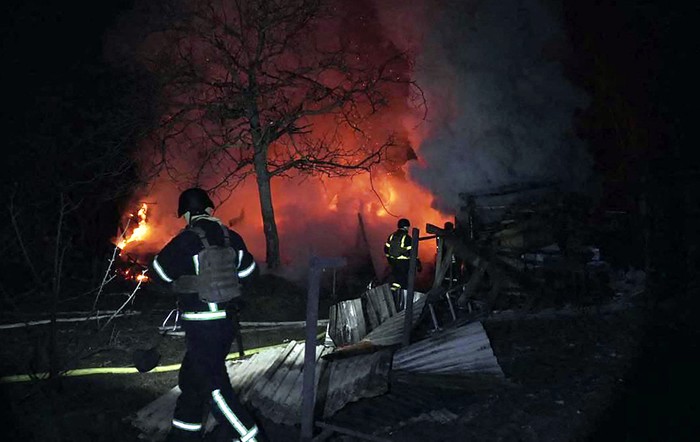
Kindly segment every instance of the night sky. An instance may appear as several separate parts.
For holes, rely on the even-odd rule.
[[[549,4],[563,4],[567,28],[573,42],[573,52],[565,59],[567,76],[578,87],[584,88],[592,97],[592,103],[577,116],[578,132],[587,139],[596,162],[596,169],[609,179],[611,192],[619,192],[616,186],[634,185],[633,180],[652,162],[668,171],[688,164],[691,157],[689,130],[694,112],[688,96],[694,79],[692,57],[697,49],[690,20],[697,7],[672,5],[679,2],[641,1],[616,1],[580,2],[566,0]],[[133,5],[129,0],[94,3],[82,1],[60,3],[35,1],[26,2],[14,1],[4,3],[6,13],[2,16],[3,77],[4,92],[3,120],[9,140],[31,130],[31,122],[26,121],[27,112],[35,111],[49,96],[66,94],[86,100],[105,91],[95,91],[100,85],[100,78],[109,67],[102,60],[103,31],[114,23],[115,15]],[[622,124],[619,116],[611,121],[610,89],[627,104],[630,124],[641,131],[645,139],[635,147],[620,149],[613,131]]]
[[[566,26],[574,49],[565,59],[564,71],[571,82],[589,92],[591,99],[589,106],[577,113],[574,123],[578,134],[586,139],[594,161],[594,167],[604,182],[604,198],[611,207],[630,208],[640,188],[653,185],[669,196],[669,204],[678,202],[674,196],[679,190],[698,183],[697,143],[693,134],[696,127],[695,91],[698,78],[696,65],[698,6],[693,3],[634,0],[610,1],[551,0],[546,3],[560,4],[565,12]],[[54,96],[70,97],[77,104],[113,99],[104,79],[114,74],[102,58],[103,31],[114,23],[116,15],[133,4],[129,0],[94,2],[77,0],[62,2],[9,0],[3,3],[2,28],[3,140],[3,149],[12,152],[13,146],[41,127],[41,110]],[[669,209],[671,217],[664,228],[669,231],[668,242],[678,249],[685,241],[672,226],[683,221],[687,214]],[[631,131],[636,142],[620,147],[618,130]],[[10,170],[0,182],[10,183],[13,175]],[[685,198],[697,198],[697,193],[689,192]]]

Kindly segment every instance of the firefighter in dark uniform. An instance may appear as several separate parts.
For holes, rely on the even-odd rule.
[[[172,288],[178,297],[178,305],[186,338],[186,352],[180,369],[178,382],[181,393],[177,401],[167,441],[201,440],[204,432],[203,421],[206,417],[205,410],[210,409],[219,424],[207,437],[213,440],[260,441],[265,439],[252,414],[246,410],[234,394],[225,365],[225,360],[237,331],[233,311],[239,307],[234,300],[219,304],[203,302],[196,293],[183,292],[177,283],[197,274],[198,254],[204,246],[198,234],[192,228],[197,227],[203,230],[208,242],[213,245],[224,246],[224,231],[228,231],[229,245],[236,251],[238,276],[243,287],[259,273],[257,266],[240,235],[224,226],[219,219],[212,216],[214,205],[205,191],[199,188],[192,188],[183,192],[179,197],[178,217],[184,217],[188,226],[174,237],[153,259],[150,273]]]
[[[397,230],[388,236],[384,246],[384,252],[391,270],[391,291],[398,310],[402,310],[405,306],[405,298],[408,282],[409,267],[412,244],[412,239],[408,232],[410,221],[405,218],[401,218],[397,224]]]

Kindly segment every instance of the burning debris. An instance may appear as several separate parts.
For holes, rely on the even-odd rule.
[[[149,277],[144,274],[148,264],[141,263],[138,259],[127,252],[127,248],[145,240],[151,232],[151,227],[148,223],[148,204],[144,202],[135,214],[129,212],[126,222],[118,238],[115,251],[118,250],[119,261],[114,264],[116,273],[124,280],[128,281],[147,282]]]
[[[124,250],[127,244],[142,240],[146,237],[150,230],[150,226],[147,224],[148,204],[143,202],[136,215],[130,213],[127,219],[127,223],[123,230],[122,234],[120,236],[121,239],[117,245],[119,249]],[[132,220],[134,223],[132,226]]]

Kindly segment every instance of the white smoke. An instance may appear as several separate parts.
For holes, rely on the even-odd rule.
[[[449,0],[444,2],[429,1],[420,5],[420,10],[432,14],[431,23],[418,25],[423,33],[415,77],[428,96],[429,115],[423,129],[423,139],[418,152],[420,160],[409,168],[411,178],[432,192],[436,198],[435,204],[440,210],[455,211],[461,204],[459,192],[477,193],[512,184],[537,181],[557,181],[564,190],[587,191],[592,174],[592,160],[583,142],[574,136],[573,116],[576,109],[587,106],[588,97],[565,78],[562,65],[557,58],[566,52],[568,41],[556,12],[539,0]],[[406,35],[407,26],[392,23],[391,18],[398,15],[384,13],[383,19],[392,38],[412,42]],[[396,3],[392,7],[395,11],[407,6]]]

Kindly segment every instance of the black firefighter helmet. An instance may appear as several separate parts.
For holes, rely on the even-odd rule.
[[[197,215],[206,213],[207,208],[213,209],[214,205],[208,195],[203,189],[194,187],[186,190],[182,192],[179,198],[178,209],[178,217],[182,217],[186,212],[190,212],[190,215]]]
[[[398,220],[397,227],[400,229],[407,228],[410,226],[410,222],[409,220],[405,218],[402,218]]]

